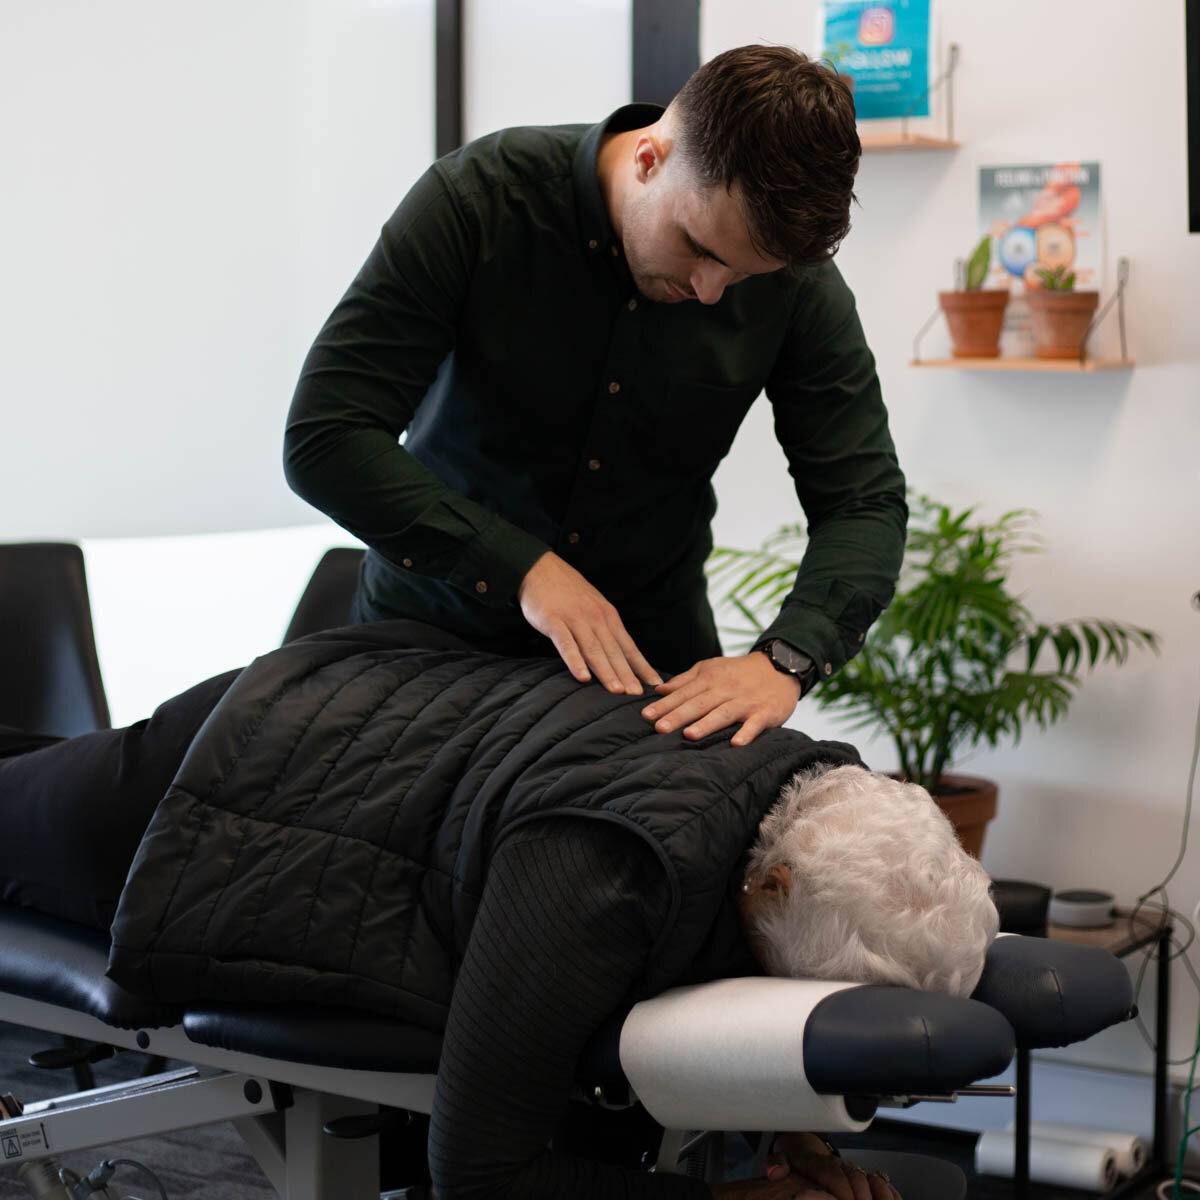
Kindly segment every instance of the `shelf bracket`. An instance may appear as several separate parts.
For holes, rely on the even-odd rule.
[[[946,86],[946,141],[954,142],[954,132],[953,87],[952,78],[959,60],[959,44],[953,41],[948,48],[946,66],[926,91],[914,100],[908,111],[900,116],[902,140],[909,138],[908,123],[913,109],[929,98],[939,87]]]
[[[921,360],[920,355],[920,344],[922,339],[936,321],[941,314],[942,310],[939,304],[921,327],[914,338],[913,347],[913,364],[919,364]]]
[[[1117,264],[1117,283],[1115,292],[1093,318],[1080,342],[1080,366],[1085,366],[1087,359],[1087,343],[1092,333],[1116,302],[1117,308],[1122,363],[1128,364],[1126,336],[1124,298],[1130,270],[1129,258],[1120,257]]]

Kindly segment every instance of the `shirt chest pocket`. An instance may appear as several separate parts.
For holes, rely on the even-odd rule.
[[[691,382],[676,381],[667,385],[660,402],[653,407],[653,428],[651,432],[656,450],[683,475],[710,475],[729,449],[736,433],[760,389],[754,386],[729,387]]]

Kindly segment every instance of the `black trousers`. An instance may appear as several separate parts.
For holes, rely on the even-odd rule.
[[[127,727],[58,740],[31,736],[9,729],[0,729],[0,899],[107,931],[130,865],[154,809],[165,793],[199,727],[239,673],[237,669],[208,680],[159,705],[151,717]]]

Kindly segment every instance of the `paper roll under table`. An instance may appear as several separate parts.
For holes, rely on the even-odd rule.
[[[1034,1182],[1099,1191],[1108,1191],[1114,1187],[1118,1178],[1115,1153],[1106,1147],[1059,1141],[1045,1138],[1030,1138],[1030,1177]],[[977,1145],[975,1160],[977,1173],[1009,1178],[1013,1177],[1015,1152],[1014,1135],[1011,1131],[996,1130],[983,1133]]]
[[[1042,1122],[1032,1122],[1031,1133],[1033,1137],[1054,1139],[1082,1144],[1103,1146],[1113,1150],[1116,1156],[1117,1171],[1125,1177],[1138,1173],[1146,1164],[1149,1146],[1146,1139],[1126,1132],[1100,1130],[1058,1123]]]

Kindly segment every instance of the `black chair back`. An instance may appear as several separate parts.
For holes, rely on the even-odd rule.
[[[283,639],[286,644],[308,634],[353,623],[352,605],[357,590],[360,570],[365,550],[352,548],[336,547],[326,551],[314,571],[298,603]]]
[[[0,722],[34,734],[70,737],[111,726],[96,648],[83,555],[75,543],[21,543],[0,545]]]

